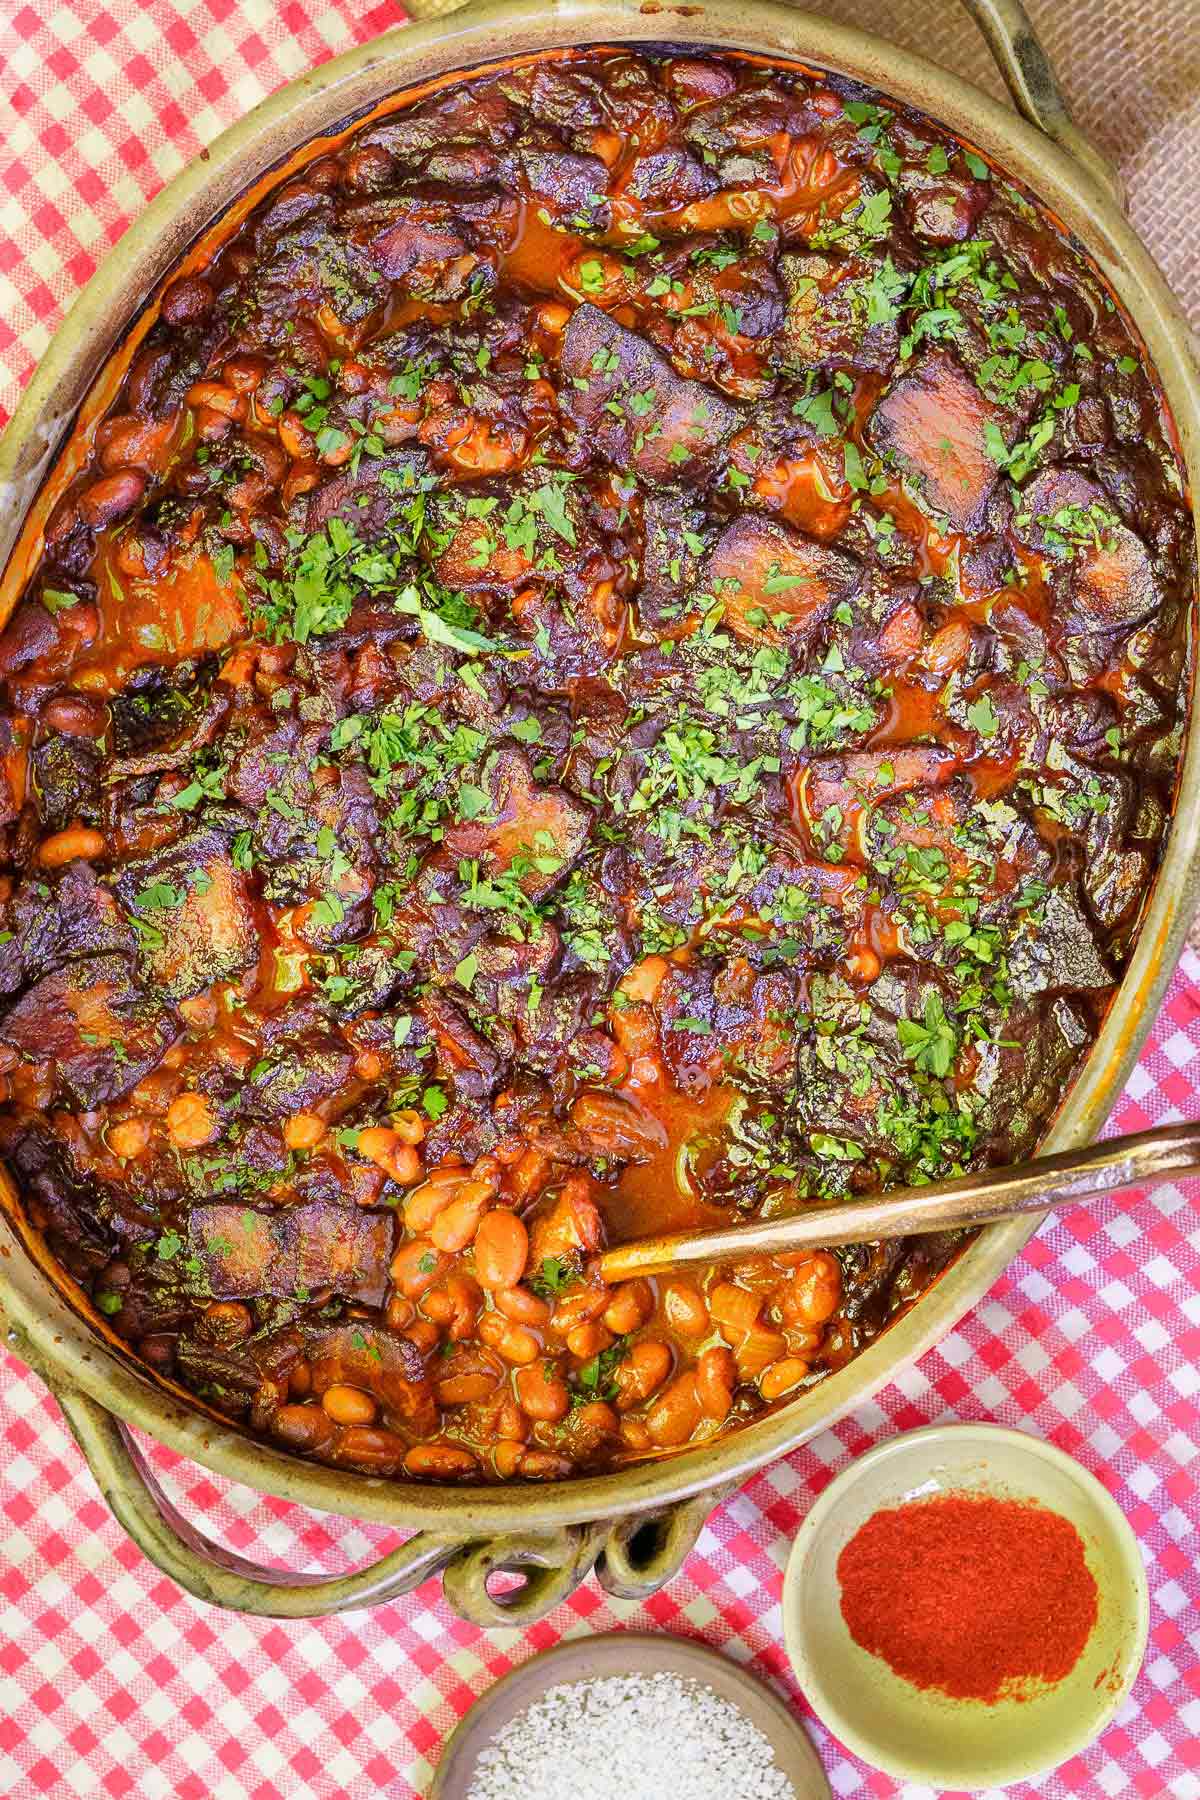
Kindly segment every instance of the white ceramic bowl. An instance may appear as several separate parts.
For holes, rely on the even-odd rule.
[[[1033,1437],[1004,1427],[983,1424],[935,1426],[880,1443],[834,1479],[807,1515],[796,1540],[787,1571],[783,1601],[786,1644],[802,1690],[823,1723],[849,1750],[894,1776],[942,1788],[975,1789],[1027,1780],[1080,1752],[1108,1726],[1129,1692],[1144,1657],[1148,1625],[1148,1587],[1137,1540],[1115,1502],[1095,1478],[1063,1452]],[[957,1700],[910,1684],[854,1642],[841,1614],[837,1563],[843,1547],[874,1512],[939,1495],[981,1492],[1034,1501],[1070,1519],[1079,1531],[1098,1590],[1098,1620],[1074,1669],[1061,1683],[1029,1700],[990,1703]]]

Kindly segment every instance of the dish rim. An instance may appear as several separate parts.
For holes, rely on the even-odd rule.
[[[664,9],[627,0],[494,0],[443,20],[404,26],[298,78],[230,128],[154,200],[100,267],[59,330],[0,443],[0,498],[13,502],[0,529],[0,556],[7,556],[31,500],[101,365],[190,242],[270,167],[366,105],[447,72],[467,78],[496,57],[608,43],[742,49],[840,73],[916,108],[1017,176],[1080,242],[1126,307],[1171,407],[1194,496],[1200,483],[1200,383],[1187,357],[1186,326],[1150,258],[1112,200],[1085,170],[1040,131],[968,83],[879,37],[765,0]],[[405,1525],[508,1531],[528,1524],[531,1514],[563,1525],[644,1511],[744,1479],[862,1403],[935,1342],[981,1298],[1041,1222],[1037,1214],[983,1231],[915,1305],[847,1366],[782,1408],[724,1438],[663,1458],[545,1487],[497,1483],[442,1486],[365,1476],[305,1462],[203,1412],[199,1401],[149,1375],[49,1268],[17,1221],[13,1185],[0,1179],[0,1299],[27,1356],[56,1385],[76,1389],[200,1464],[268,1493],[350,1516]],[[1192,693],[1186,754],[1170,834],[1135,944],[1104,1025],[1041,1144],[1047,1151],[1088,1142],[1102,1124],[1150,1026],[1188,928],[1200,857],[1200,741]]]

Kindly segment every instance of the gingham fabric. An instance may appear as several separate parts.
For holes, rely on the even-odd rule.
[[[11,1356],[0,1385],[0,1796],[128,1796],[146,1800],[420,1800],[445,1735],[478,1694],[514,1663],[567,1636],[628,1625],[701,1636],[779,1684],[802,1709],[783,1651],[779,1596],[790,1541],[813,1494],[880,1436],[936,1421],[992,1418],[1051,1439],[1098,1473],[1119,1500],[1142,1542],[1154,1601],[1149,1656],[1130,1701],[1099,1745],[1018,1796],[1200,1800],[1200,1241],[1194,1197],[1168,1187],[1155,1195],[1079,1209],[1043,1230],[975,1314],[869,1407],[758,1477],[714,1515],[680,1578],[644,1606],[611,1602],[590,1582],[548,1620],[522,1636],[482,1633],[449,1615],[434,1582],[399,1604],[326,1622],[279,1623],[228,1616],[187,1597],[144,1562],[109,1516],[46,1390]],[[354,0],[0,0],[0,417],[9,410],[68,301],[143,202],[223,127],[283,80],[397,22],[397,9]],[[1195,0],[1029,0],[1084,123],[1122,159],[1134,193],[1133,214],[1200,323],[1200,261],[1192,196],[1200,180],[1200,8]],[[385,1548],[390,1534],[254,1497],[160,1451],[152,1457],[173,1498],[208,1530],[248,1556],[296,1569],[338,1572]],[[1187,955],[1112,1124],[1122,1131],[1196,1114],[1200,1105],[1200,962]],[[928,49],[930,5],[919,0],[827,0],[827,8]],[[808,1717],[838,1795],[932,1800],[928,1790],[900,1787],[849,1756]],[[948,12],[936,42],[941,59],[995,88],[975,30]]]

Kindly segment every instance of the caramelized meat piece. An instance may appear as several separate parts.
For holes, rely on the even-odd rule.
[[[499,750],[486,772],[488,804],[472,823],[456,827],[447,835],[447,844],[456,854],[481,856],[491,871],[512,875],[528,898],[537,899],[566,876],[586,843],[589,821],[587,808],[564,788],[535,783],[526,757],[516,750]]]
[[[869,290],[873,282],[889,286],[883,263],[879,259],[849,258],[836,262],[823,255],[812,253],[804,255],[785,254],[780,260],[780,274],[789,296],[782,337],[789,355],[804,369],[829,365],[865,367],[884,374],[892,367],[898,350],[898,329],[888,304],[878,306],[885,316],[873,322]],[[893,293],[900,290],[904,278],[893,275],[890,284]]]
[[[394,1243],[392,1215],[315,1202],[268,1212],[222,1203],[194,1207],[188,1223],[191,1252],[199,1259],[213,1294],[220,1299],[302,1295],[324,1288],[377,1305],[384,1291],[384,1273]]]
[[[1130,627],[1151,613],[1162,601],[1146,545],[1124,522],[1108,493],[1085,475],[1067,467],[1043,470],[1022,490],[1017,528],[1026,541],[1042,551],[1067,590],[1072,616],[1079,629],[1102,631]]]
[[[238,974],[258,958],[259,946],[256,915],[244,875],[235,869],[229,853],[227,835],[212,829],[200,829],[147,859],[125,865],[116,888],[138,931],[140,968],[146,984],[174,1000],[186,999],[218,981]]]
[[[989,445],[989,426],[1006,443],[1006,418],[947,351],[927,352],[915,368],[895,382],[874,411],[869,429],[872,446],[905,476],[919,502],[958,531],[979,530],[988,498],[999,477],[998,461]]]
[[[25,877],[5,905],[0,940],[0,992],[12,995],[33,980],[79,958],[111,951],[132,955],[136,943],[134,931],[107,884],[102,882],[91,864],[74,859],[57,872],[39,872]]]
[[[128,961],[117,955],[102,955],[69,964],[37,981],[7,1012],[0,1023],[0,1038],[32,1061],[53,1060],[61,1086],[78,1105],[89,1110],[124,1095],[154,1066],[179,1033],[174,1015],[135,980]]]
[[[566,410],[585,444],[619,468],[631,468],[649,482],[699,478],[710,474],[724,443],[739,423],[739,414],[727,400],[704,384],[681,377],[649,343],[586,302],[575,309],[563,342],[561,360]]]

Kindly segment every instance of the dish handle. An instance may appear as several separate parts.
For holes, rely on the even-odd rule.
[[[1017,110],[1083,167],[1104,192],[1124,211],[1126,196],[1122,179],[1116,168],[1075,125],[1045,49],[1039,39],[1022,0],[960,0],[983,34]]]
[[[1017,110],[1067,152],[1123,210],[1125,203],[1124,185],[1116,169],[1074,124],[1046,52],[1037,35],[1022,0],[960,0],[984,35]],[[471,0],[404,0],[405,10],[414,22],[421,23],[443,18],[464,9]]]
[[[112,1513],[141,1551],[162,1572],[199,1599],[228,1610],[280,1618],[317,1617],[389,1603],[440,1572],[446,1600],[459,1615],[484,1629],[524,1628],[545,1616],[593,1573],[611,1595],[643,1599],[676,1575],[711,1511],[729,1488],[716,1489],[649,1514],[583,1524],[473,1536],[461,1531],[421,1531],[375,1561],[345,1575],[328,1577],[264,1567],[214,1542],[190,1523],[170,1501],[126,1426],[89,1395],[51,1378],[40,1365],[37,1372],[47,1381]],[[520,1586],[494,1595],[489,1586],[497,1575],[520,1576]]]

